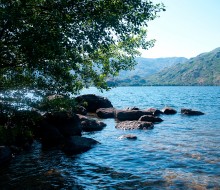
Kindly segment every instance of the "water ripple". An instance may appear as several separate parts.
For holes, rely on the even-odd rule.
[[[86,90],[84,93],[96,93],[108,97],[116,108],[123,108],[135,106],[143,109],[153,107],[160,109],[164,106],[171,106],[178,110],[177,115],[167,116],[165,115],[161,116],[164,122],[155,125],[154,130],[138,131],[125,131],[115,129],[116,122],[112,119],[103,120],[108,125],[105,129],[99,132],[91,133],[85,133],[82,135],[98,140],[101,144],[89,151],[81,155],[72,156],[68,156],[57,150],[43,151],[39,143],[35,141],[33,153],[28,153],[16,157],[11,165],[0,170],[0,186],[4,189],[84,189],[92,190],[99,189],[144,189],[190,189],[194,190],[211,189],[220,189],[220,151],[219,147],[220,141],[220,126],[219,128],[220,117],[219,112],[220,106],[216,103],[219,98],[220,91],[220,87],[125,87],[123,88],[116,88],[103,94],[93,89]],[[180,108],[184,107],[204,111],[205,115],[197,117],[189,117],[180,115]],[[137,140],[133,141],[123,140],[117,139],[122,135],[131,133],[137,136]]]

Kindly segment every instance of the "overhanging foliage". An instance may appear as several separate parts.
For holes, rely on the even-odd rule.
[[[64,94],[66,95],[79,92],[84,86],[94,85],[99,88],[106,89],[108,88],[105,81],[107,77],[117,75],[120,70],[124,70],[131,69],[135,64],[134,57],[139,54],[138,48],[149,49],[153,44],[154,40],[146,41],[146,28],[148,21],[152,20],[156,17],[158,12],[164,10],[163,4],[154,4],[150,1],[140,0],[13,0],[1,0],[0,7],[0,90],[1,94],[15,92],[32,92],[42,95],[55,94]]]

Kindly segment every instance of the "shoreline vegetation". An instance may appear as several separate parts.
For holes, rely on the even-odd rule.
[[[85,112],[82,107],[84,102],[79,103],[71,96],[78,94],[85,87],[94,85],[101,90],[110,89],[106,83],[106,78],[116,76],[120,71],[132,69],[136,65],[135,58],[140,54],[139,49],[148,49],[154,46],[155,40],[147,39],[147,31],[148,23],[158,17],[160,12],[166,11],[163,3],[155,3],[151,1],[124,0],[116,1],[97,0],[89,1],[80,0],[74,1],[65,0],[59,1],[52,1],[30,0],[26,1],[18,0],[14,1],[2,0],[0,6],[0,19],[1,23],[0,32],[0,143],[0,159],[3,163],[10,159],[10,155],[18,153],[23,150],[29,150],[34,139],[39,139],[44,147],[56,146],[68,153],[86,151],[99,142],[92,139],[81,137],[82,131],[101,130],[106,124],[77,115]],[[29,93],[33,94],[32,98],[28,97]],[[55,97],[47,98],[54,93]]]
[[[136,107],[132,107],[121,110],[115,109],[110,101],[104,97],[91,94],[82,95],[72,99],[64,100],[67,98],[60,95],[49,96],[39,104],[39,109],[25,110],[18,111],[16,110],[8,109],[8,113],[0,112],[0,167],[10,162],[11,159],[18,154],[22,154],[22,151],[31,151],[33,142],[36,140],[42,144],[42,149],[58,148],[68,155],[79,154],[87,151],[99,143],[99,142],[94,139],[83,137],[81,132],[88,132],[101,131],[106,125],[103,121],[108,118],[115,119],[116,123],[115,129],[130,130],[138,129],[141,130],[153,129],[155,124],[163,121],[159,116],[162,114],[168,114],[170,115],[178,113],[173,108],[167,107],[161,110],[154,108],[150,108],[145,110],[141,110]],[[188,115],[204,115],[202,112],[189,109],[181,109],[181,114]],[[134,140],[138,138],[130,135],[118,138]],[[68,102],[68,105],[63,104],[58,105],[57,102]],[[55,102],[56,107],[52,106]],[[102,118],[102,122],[98,120]]]

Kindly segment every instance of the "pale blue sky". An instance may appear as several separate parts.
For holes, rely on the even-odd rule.
[[[185,57],[189,58],[194,57],[201,53],[210,51],[220,46],[220,0],[153,0],[153,2],[163,2],[166,7],[166,11],[161,13],[159,18],[157,18],[149,23],[148,30],[148,39],[156,39],[155,46],[151,49],[147,51],[142,51],[142,57]]]

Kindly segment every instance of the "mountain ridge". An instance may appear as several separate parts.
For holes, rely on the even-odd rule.
[[[219,47],[209,52],[202,53],[195,57],[189,59],[182,57],[160,58],[137,58],[138,63],[133,71],[123,71],[119,76],[114,78],[110,78],[108,81],[109,86],[135,86],[158,85],[178,85],[182,86],[197,85],[215,85],[220,86],[220,47]]]
[[[142,85],[146,82],[144,78],[145,78],[160,71],[165,68],[169,67],[178,63],[181,63],[189,59],[182,57],[177,57],[157,58],[148,58],[138,57],[136,58],[137,64],[132,71],[121,71],[119,75],[119,76],[113,78],[109,78],[107,82],[109,86],[117,86]]]
[[[183,63],[175,65],[167,69],[165,69],[157,73],[146,78],[145,77],[146,85],[182,85],[186,86],[191,85],[203,85],[207,86],[208,85],[219,86],[220,84],[220,48],[217,48],[209,52],[202,53],[195,57],[190,59]]]

